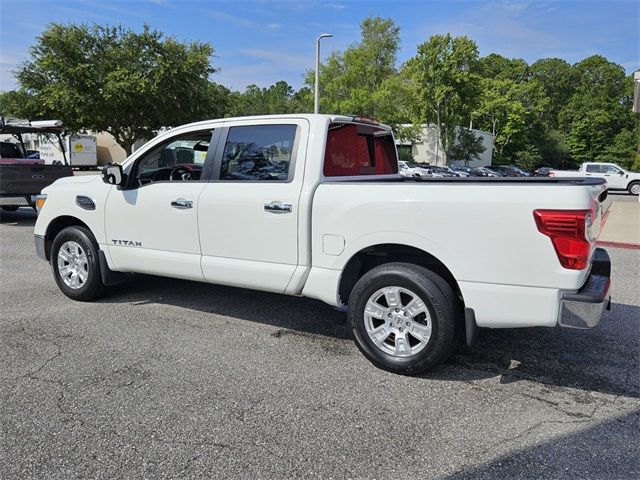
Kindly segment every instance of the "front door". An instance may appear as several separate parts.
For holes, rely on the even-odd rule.
[[[608,188],[615,189],[626,189],[627,180],[623,171],[617,167],[613,165],[603,165],[604,177],[607,182]]]
[[[298,203],[302,187],[308,130],[308,121],[288,119],[284,120],[241,121],[226,123],[222,133],[213,169],[213,181],[207,185],[201,195],[198,215],[202,254],[202,269],[205,279],[210,282],[247,287],[283,293],[298,263]]]
[[[197,213],[199,198],[206,184],[202,177],[206,162],[213,161],[208,154],[212,133],[211,129],[176,136],[164,142],[137,160],[130,170],[126,185],[122,190],[112,188],[106,203],[105,227],[112,268],[121,271],[130,271],[197,280],[203,280],[200,264],[200,250]]]

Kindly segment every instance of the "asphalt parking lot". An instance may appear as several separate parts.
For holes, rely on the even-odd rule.
[[[3,214],[0,227],[0,478],[313,478],[577,478],[638,479],[640,474],[640,250],[609,249],[613,264],[613,307],[596,330],[584,331],[549,329],[481,331],[477,345],[460,351],[444,367],[416,379],[389,374],[372,367],[350,341],[344,315],[319,302],[185,281],[144,276],[112,289],[109,295],[94,304],[76,303],[61,295],[46,264],[35,256],[32,237],[35,215],[26,208],[12,214]]]

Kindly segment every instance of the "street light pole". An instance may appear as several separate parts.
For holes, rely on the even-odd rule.
[[[328,38],[334,36],[331,34],[323,33],[317,37],[316,46],[315,72],[314,103],[314,113],[319,113],[319,104],[320,88],[319,83],[320,77],[319,73],[320,63],[320,42],[322,38]]]

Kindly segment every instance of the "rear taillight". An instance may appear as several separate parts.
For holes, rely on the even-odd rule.
[[[587,237],[592,220],[592,210],[534,210],[535,221],[539,231],[550,238],[562,266],[568,269],[581,270],[587,267],[592,245]]]

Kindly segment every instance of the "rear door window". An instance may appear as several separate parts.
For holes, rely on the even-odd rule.
[[[391,132],[385,129],[375,126],[350,123],[334,123],[329,126],[325,153],[323,173],[326,177],[349,176],[393,174],[398,173],[398,162],[395,144]]]
[[[589,173],[602,173],[602,166],[598,165],[587,165],[586,170]]]
[[[287,181],[292,173],[292,161],[294,154],[294,148],[298,126],[291,124],[282,125],[259,125],[230,127],[224,149],[219,178],[223,180],[258,181]]]

